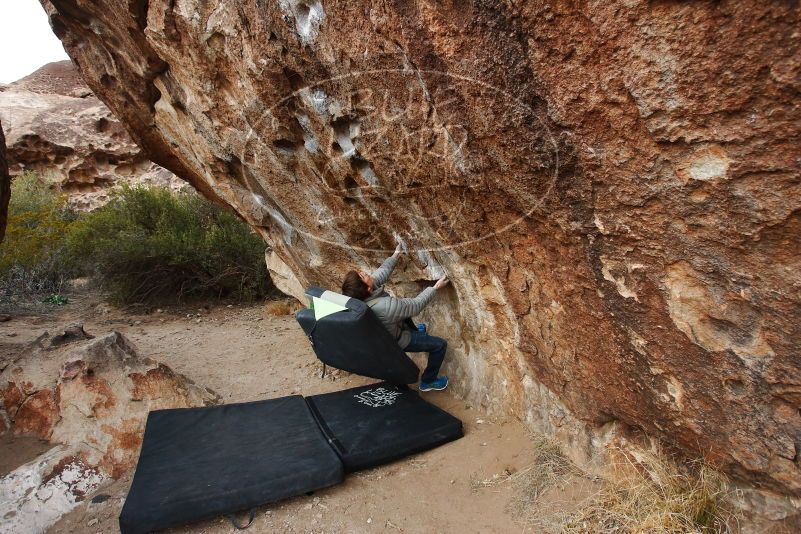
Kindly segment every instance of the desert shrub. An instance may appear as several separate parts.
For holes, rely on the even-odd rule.
[[[75,268],[65,247],[67,236],[76,221],[76,214],[68,208],[65,195],[34,173],[26,173],[13,179],[6,236],[0,248],[0,296],[5,299],[12,297],[20,297],[41,293],[57,293],[74,272]]]
[[[86,273],[94,276],[110,293],[111,299],[121,303],[172,302],[193,298],[227,298],[250,300],[265,296],[272,288],[264,260],[264,243],[244,222],[222,208],[191,192],[175,193],[165,188],[125,187],[120,189],[109,204],[82,217],[67,237],[71,257],[80,258],[80,265]]]

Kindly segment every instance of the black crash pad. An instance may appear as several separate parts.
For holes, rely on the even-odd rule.
[[[369,307],[363,301],[334,294],[345,301],[345,310],[325,316],[316,321],[314,309],[304,309],[295,314],[296,319],[312,343],[313,350],[318,358],[327,365],[353,373],[398,384],[409,384],[418,381],[419,370],[415,364],[400,347]],[[306,290],[306,294],[310,299],[314,297],[323,298],[327,292],[321,288],[311,287]]]
[[[306,400],[320,423],[322,429],[342,459],[346,470],[350,472],[379,465],[416,453],[433,448],[463,436],[462,424],[460,420],[424,400],[416,391],[399,388],[388,383],[379,383],[332,393],[310,396]]]
[[[131,487],[119,519],[121,534],[144,533],[250,508],[340,483],[343,479],[343,465],[322,434],[302,396],[290,396],[271,400],[198,408],[153,411],[148,416],[141,453]]]

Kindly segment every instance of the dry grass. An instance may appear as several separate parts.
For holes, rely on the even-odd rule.
[[[566,482],[579,478],[591,478],[568,459],[557,442],[551,438],[542,435],[538,435],[533,437],[533,445],[535,453],[535,457],[532,464],[509,477],[512,482],[518,487],[520,497],[523,502],[535,502],[545,491],[555,488],[563,487]]]
[[[526,467],[516,472],[512,472],[508,469],[500,474],[495,474],[489,478],[483,479],[474,473],[470,478],[470,486],[473,491],[496,486],[506,483],[513,483],[518,487],[520,494],[519,499],[521,503],[527,504],[537,500],[543,491],[559,485],[566,480],[573,476],[587,476],[564,456],[558,444],[553,440],[543,435],[533,435],[532,440],[534,455],[534,461]]]
[[[516,483],[518,496],[509,506],[536,532],[583,534],[636,534],[723,533],[731,532],[738,519],[724,504],[732,494],[725,476],[701,462],[681,465],[662,452],[625,452],[619,448],[611,451],[613,460],[603,478],[589,476],[565,457],[557,443],[545,437],[536,437],[535,441],[536,459],[530,466],[512,475],[479,482],[481,488],[505,482]]]
[[[633,534],[668,533],[722,533],[729,532],[737,517],[723,504],[731,494],[726,477],[700,461],[687,465],[680,465],[660,451],[633,454],[617,450],[601,490],[598,495],[564,521],[561,532],[570,533],[629,533]]]
[[[539,532],[561,532],[563,522],[580,503],[592,494],[597,482],[597,477],[587,474],[565,456],[559,444],[552,438],[542,435],[533,436],[534,461],[528,466],[509,476],[508,481],[514,485],[517,494],[509,504],[509,511]]]
[[[274,316],[281,316],[288,315],[292,313],[292,306],[290,300],[273,300],[275,301],[270,301],[265,304],[264,310],[267,315]]]

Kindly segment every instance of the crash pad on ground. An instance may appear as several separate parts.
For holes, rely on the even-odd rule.
[[[133,481],[119,520],[121,534],[140,534],[246,509],[336,484],[343,480],[343,464],[320,430],[303,397],[297,395],[262,401],[196,408],[150,411],[146,425],[142,448]]]
[[[322,429],[342,460],[348,472],[369,468],[433,448],[463,436],[462,424],[460,420],[434,405],[427,402],[414,390],[397,387],[388,383],[379,383],[332,393],[310,396],[306,400],[320,423]]]

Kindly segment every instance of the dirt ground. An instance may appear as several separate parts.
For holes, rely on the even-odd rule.
[[[349,475],[343,484],[316,493],[259,508],[249,532],[327,533],[332,532],[532,532],[519,517],[520,491],[514,483],[497,482],[533,464],[532,437],[518,420],[491,419],[449,391],[422,393],[426,399],[460,418],[464,422],[465,438],[381,467]],[[166,364],[200,384],[213,388],[226,403],[257,400],[299,393],[305,395],[341,390],[375,381],[335,371],[320,379],[320,365],[292,315],[273,316],[273,305],[192,307],[158,310],[139,308],[119,310],[104,303],[98,295],[72,295],[70,304],[34,315],[15,316],[9,321],[0,323],[0,358],[9,358],[47,329],[51,333],[69,322],[82,322],[89,333],[102,334],[116,329],[133,340],[142,356],[148,356]],[[131,481],[130,474],[97,492],[110,498],[97,505],[87,500],[49,529],[49,533],[118,533],[117,518]],[[2,474],[42,452],[47,446],[34,440],[5,438],[0,443]],[[185,533],[227,533],[236,531],[226,519],[219,518],[169,531]],[[540,501],[539,506],[557,505],[559,494]],[[576,495],[576,487],[561,490],[562,497]]]

